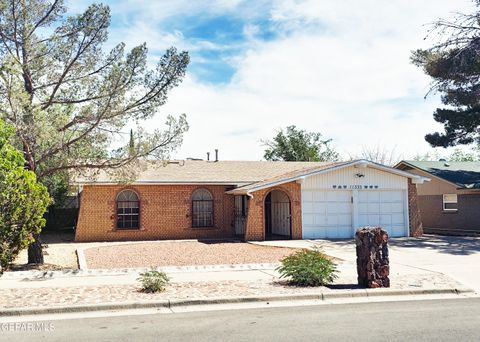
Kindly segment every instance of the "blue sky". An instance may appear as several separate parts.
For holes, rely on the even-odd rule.
[[[346,157],[358,155],[363,148],[382,147],[392,149],[405,158],[431,150],[422,137],[427,133],[440,128],[432,119],[432,112],[439,103],[438,95],[423,99],[428,89],[429,79],[409,61],[411,50],[432,44],[424,39],[427,29],[424,25],[440,17],[449,17],[453,11],[468,11],[472,6],[470,0],[425,0],[421,1],[389,0],[340,1],[322,0],[189,0],[107,0],[112,10],[112,23],[108,45],[112,46],[123,40],[129,48],[147,41],[152,65],[169,45],[190,51],[191,60],[186,79],[171,95],[169,101],[148,125],[158,127],[162,125],[166,114],[186,113],[191,128],[175,157],[203,157],[207,151],[219,148],[224,159],[261,159],[263,155],[261,140],[272,136],[279,128],[292,125],[321,133],[332,139],[336,148]],[[71,12],[82,11],[90,1],[71,2]]]

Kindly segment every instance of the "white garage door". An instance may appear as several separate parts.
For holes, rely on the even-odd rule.
[[[352,212],[351,191],[346,191],[339,190],[335,191],[302,191],[303,235],[303,239],[328,238],[348,238],[352,237]]]
[[[358,208],[358,215],[359,226],[379,226],[385,228],[391,237],[398,237],[406,235],[406,224],[404,202],[405,204],[405,192],[401,190],[395,191],[359,191]]]

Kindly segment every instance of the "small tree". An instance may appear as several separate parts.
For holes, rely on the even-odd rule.
[[[396,153],[396,148],[394,147],[390,149],[378,143],[377,145],[370,147],[363,146],[360,154],[351,159],[365,159],[381,164],[392,166],[399,162],[399,161],[403,159],[402,155]]]
[[[48,206],[51,202],[46,187],[36,181],[35,173],[24,168],[25,160],[20,152],[13,147],[8,141],[14,133],[14,129],[10,126],[5,125],[0,119],[0,273],[2,273],[15,258],[21,250],[27,247],[30,242],[32,242],[33,235],[38,234],[45,224],[45,220],[43,216]]]
[[[329,145],[332,139],[322,140],[322,134],[317,132],[308,132],[305,130],[301,130],[292,125],[287,127],[285,131],[282,128],[272,140],[266,140],[262,141],[266,148],[264,155],[265,160],[277,161],[279,160],[288,161],[337,161],[340,155]]]
[[[467,152],[457,148],[451,154],[448,159],[449,161],[456,162],[470,162],[479,161],[479,149],[478,147],[471,149],[471,152]]]

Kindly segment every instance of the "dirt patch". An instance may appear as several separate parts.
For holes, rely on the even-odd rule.
[[[117,268],[177,266],[235,264],[268,263],[274,263],[298,250],[298,249],[254,245],[240,242],[192,242],[151,242],[87,248],[84,252],[88,267],[92,269],[99,268]]]
[[[50,270],[73,269],[78,269],[76,250],[79,246],[79,244],[74,243],[74,234],[72,231],[64,232],[46,232],[42,232],[41,237],[45,265],[31,265],[27,264],[28,260],[28,256],[27,249],[22,250],[16,260],[11,266],[11,271],[36,270]]]

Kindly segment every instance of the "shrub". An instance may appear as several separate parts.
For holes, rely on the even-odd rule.
[[[33,236],[40,233],[45,224],[44,214],[47,208],[51,203],[46,187],[39,183],[34,173],[25,169],[25,160],[22,152],[19,151],[9,142],[14,132],[12,127],[5,124],[0,118],[0,275],[18,255],[21,250],[27,247],[29,243],[33,242]]]
[[[141,282],[143,292],[152,293],[161,292],[159,291],[164,291],[170,280],[166,273],[156,270],[152,268],[151,270],[140,274],[140,276],[137,280]]]
[[[276,270],[281,274],[281,278],[289,277],[291,282],[291,283],[302,286],[322,286],[333,282],[337,277],[336,272],[337,274],[336,264],[327,257],[320,249],[316,248],[317,249],[310,250],[304,249],[286,257],[281,260],[281,265]]]

